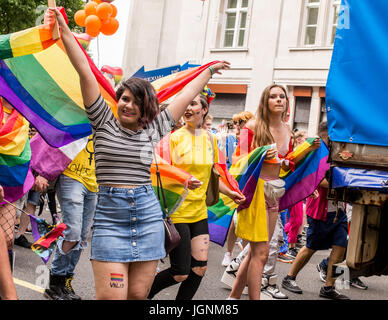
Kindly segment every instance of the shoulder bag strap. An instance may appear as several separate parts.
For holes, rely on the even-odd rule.
[[[156,167],[157,183],[157,195],[159,200],[161,199],[160,194],[161,193],[163,201],[164,211],[164,218],[168,218],[169,217],[167,204],[163,188],[161,178],[159,169],[155,153],[155,148],[152,139],[150,135],[148,135],[150,141],[152,146],[152,150]]]

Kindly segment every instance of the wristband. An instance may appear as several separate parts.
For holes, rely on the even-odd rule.
[[[211,65],[210,67],[209,65],[208,69],[210,70],[211,74],[211,79],[214,73],[214,70]]]

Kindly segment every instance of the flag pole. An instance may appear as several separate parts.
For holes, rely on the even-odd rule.
[[[52,33],[53,40],[60,38],[60,35],[58,22],[56,19]],[[56,0],[48,0],[48,6],[51,7],[55,8],[56,6]]]

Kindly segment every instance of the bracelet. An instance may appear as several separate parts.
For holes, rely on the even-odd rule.
[[[210,67],[209,65],[208,69],[210,70],[211,74],[211,79],[214,74],[214,70],[211,65]]]

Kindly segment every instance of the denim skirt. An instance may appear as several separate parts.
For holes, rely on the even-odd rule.
[[[163,216],[161,208],[151,184],[131,189],[100,186],[97,196],[97,203],[93,226],[93,230],[91,242],[91,260],[111,262],[122,262],[120,263],[158,260],[164,258],[166,255],[164,244],[164,233]]]

